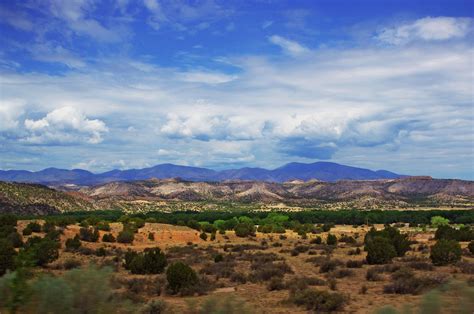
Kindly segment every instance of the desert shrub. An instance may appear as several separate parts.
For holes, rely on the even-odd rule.
[[[384,293],[409,294],[418,294],[425,290],[430,289],[435,286],[446,283],[448,277],[444,274],[437,274],[433,276],[427,277],[419,277],[414,274],[412,270],[406,268],[402,268],[392,274],[392,282],[384,287]]]
[[[110,225],[108,222],[99,222],[97,225],[97,229],[103,231],[109,232],[111,230]]]
[[[366,263],[362,260],[348,260],[346,263],[346,267],[349,268],[360,268]]]
[[[199,237],[203,240],[206,241],[207,241],[208,236],[207,235],[205,232],[202,232]]]
[[[285,289],[285,285],[283,281],[282,277],[272,277],[269,281],[267,285],[267,290],[272,291]]]
[[[188,305],[189,309],[185,313],[208,314],[216,314],[220,313],[231,314],[245,314],[254,313],[247,306],[244,301],[237,299],[233,296],[214,296],[205,299],[205,300],[201,305],[197,307],[195,303],[189,302]]]
[[[24,236],[28,236],[32,234],[33,231],[28,227],[28,226],[24,228],[22,232],[22,233]]]
[[[366,245],[367,255],[366,259],[367,259],[368,264],[382,264],[391,262],[392,258],[394,258],[397,254],[394,247],[389,239],[382,237],[375,237],[369,241]]]
[[[382,279],[381,272],[379,268],[377,267],[372,267],[368,269],[366,275],[366,280],[371,281],[381,281]]]
[[[253,224],[249,223],[238,223],[234,228],[234,229],[236,236],[240,237],[244,237],[251,236],[255,235],[255,227]]]
[[[79,249],[80,246],[81,248],[81,243],[80,239],[78,235],[77,235],[73,238],[68,238],[65,243],[66,250],[69,251],[74,251]]]
[[[148,235],[148,240],[153,241],[155,240],[155,234],[152,232],[151,231]]]
[[[144,305],[140,312],[140,313],[145,314],[163,314],[167,312],[168,307],[166,302],[162,300],[152,300],[150,301]]]
[[[40,224],[36,222],[31,222],[25,227],[27,228],[32,232],[38,233],[41,232],[41,228],[42,229]]]
[[[298,290],[303,290],[307,288],[309,287],[307,286],[324,286],[328,283],[326,281],[320,278],[316,277],[307,277],[304,276],[300,277],[295,277],[289,280],[285,283],[286,288],[289,289],[292,293]]]
[[[469,252],[472,254],[474,254],[474,240],[470,241],[470,242],[468,246]]]
[[[5,239],[0,239],[0,276],[3,276],[6,272],[8,270],[14,270],[15,266],[15,257],[17,254],[13,246],[10,242]]]
[[[309,250],[309,246],[305,245],[296,245],[294,248],[295,251],[299,253],[303,253],[308,251]]]
[[[299,290],[290,295],[290,301],[295,304],[301,306],[305,306],[307,310],[311,310],[318,313],[323,312],[332,312],[341,310],[343,308],[345,301],[344,297],[338,293],[333,293],[326,291],[320,291],[312,289],[306,289],[304,290]]]
[[[351,276],[355,273],[352,270],[343,268],[341,269],[337,269],[328,274],[329,277],[334,278],[342,278]]]
[[[80,238],[82,241],[91,242],[97,242],[99,238],[99,232],[97,228],[91,228],[93,227],[83,228],[85,227],[81,228],[79,234]]]
[[[81,262],[79,260],[70,258],[66,260],[65,260],[62,265],[63,269],[68,270],[70,270],[81,266]]]
[[[233,282],[239,283],[241,284],[245,284],[247,281],[247,277],[244,273],[238,272],[233,272],[230,277],[229,279]]]
[[[420,270],[432,271],[434,268],[432,264],[424,261],[415,261],[407,263],[407,266],[413,269]]]
[[[461,255],[462,253],[461,248],[458,242],[454,240],[446,240],[442,239],[437,241],[437,242],[431,249],[430,259],[432,260],[433,264],[438,266],[450,264],[457,262],[461,259]]]
[[[193,269],[187,265],[181,262],[175,262],[169,266],[166,272],[166,276],[169,289],[170,287],[171,292],[175,294],[190,286],[197,285],[198,281],[198,277]]]
[[[284,262],[277,263],[269,262],[271,263],[259,264],[258,263],[259,267],[254,265],[253,269],[254,269],[250,275],[250,279],[255,282],[266,281],[270,280],[273,277],[282,277],[288,273],[293,273],[293,272],[290,266]]]
[[[231,276],[234,272],[235,263],[233,262],[222,262],[218,263],[209,263],[205,265],[204,266],[200,271],[200,273],[210,275],[214,275],[218,278],[227,278]]]
[[[319,236],[318,236],[315,238],[310,240],[310,244],[321,244],[322,242],[322,238]]]
[[[335,235],[329,234],[328,233],[327,239],[326,241],[327,245],[336,245],[337,243],[337,237]]]
[[[335,260],[327,259],[325,261],[321,263],[319,272],[321,273],[325,273],[330,272],[334,270],[339,266],[343,265],[343,264],[340,260],[334,259]]]
[[[462,273],[469,274],[474,274],[474,263],[473,263],[466,261],[463,261],[456,263],[456,266],[460,269]]]
[[[357,249],[353,249],[348,251],[348,255],[360,255],[361,253],[361,252],[360,248],[355,248]]]
[[[225,259],[224,258],[222,254],[216,254],[214,257],[214,262],[217,263],[221,262]]]
[[[56,230],[56,226],[55,226],[54,222],[50,221],[46,221],[43,225],[42,228],[42,232],[47,233],[52,232],[50,231],[54,231]]]
[[[103,235],[102,240],[104,242],[112,243],[117,241],[116,240],[114,236],[112,235],[114,234],[107,233]]]
[[[127,252],[125,256],[126,263],[125,265],[126,269],[130,270],[132,274],[157,274],[163,272],[167,264],[166,256],[161,252],[160,248],[147,248],[141,253],[135,253],[135,254]]]
[[[341,242],[351,244],[355,244],[356,242],[355,238],[351,236],[343,235],[342,235],[339,240],[339,242]]]
[[[331,223],[326,223],[328,224],[324,224],[321,229],[322,229],[323,232],[329,232],[335,225]]]
[[[279,237],[280,240],[286,240],[287,238],[287,236],[283,234],[282,233]]]
[[[366,285],[362,285],[364,286],[361,286],[359,293],[362,294],[366,295],[365,294],[367,293],[368,289]]]
[[[131,231],[127,230],[124,230],[120,232],[119,233],[116,240],[120,243],[132,243],[134,239],[134,235]]]
[[[81,246],[77,249],[77,253],[82,254],[80,255],[85,255],[87,256],[96,254],[94,253],[96,252],[92,249],[87,247]]]

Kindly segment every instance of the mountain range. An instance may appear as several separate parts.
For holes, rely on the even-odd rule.
[[[72,184],[86,186],[118,181],[144,180],[154,178],[160,179],[173,178],[178,178],[189,181],[220,182],[230,180],[248,180],[272,182],[284,182],[294,180],[317,180],[331,182],[342,180],[361,180],[392,179],[399,178],[404,176],[385,170],[374,171],[367,169],[348,166],[330,162],[300,163],[293,162],[272,170],[261,168],[243,168],[218,171],[210,169],[170,164],[162,164],[147,168],[140,169],[116,170],[96,174],[82,169],[64,170],[66,169],[49,168],[35,172],[20,170],[14,170],[0,171],[0,181],[36,183],[51,185]]]

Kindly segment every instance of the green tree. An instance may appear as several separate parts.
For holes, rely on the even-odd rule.
[[[441,216],[433,216],[431,219],[431,225],[436,228],[440,227],[441,226],[445,226],[449,225],[449,219],[447,219]]]
[[[460,246],[458,242],[454,240],[446,240],[442,239],[437,241],[436,243],[431,249],[430,259],[432,260],[433,264],[439,266],[451,264],[458,262],[461,258],[462,251]]]
[[[5,239],[0,239],[0,276],[3,276],[6,272],[8,270],[14,270],[15,268],[15,256],[17,255],[15,250],[13,246],[10,242]]]
[[[182,262],[175,262],[169,266],[166,272],[166,276],[169,288],[175,294],[179,292],[183,289],[197,284],[198,282],[198,278],[194,270],[190,267]]]
[[[368,242],[365,247],[367,251],[367,257],[366,257],[368,264],[382,264],[389,263],[397,254],[395,249],[391,242],[388,238],[382,237],[375,237]]]
[[[336,245],[337,243],[337,237],[335,235],[329,234],[328,233],[327,240],[327,245]]]

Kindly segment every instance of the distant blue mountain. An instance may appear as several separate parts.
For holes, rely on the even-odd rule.
[[[171,164],[161,164],[150,168],[121,170],[114,170],[98,174],[79,169],[68,170],[53,168],[49,168],[36,172],[17,170],[0,171],[0,180],[7,181],[26,182],[48,184],[66,184],[91,185],[115,181],[122,181],[143,180],[153,178],[165,179],[178,177],[184,180],[195,181],[253,180],[260,181],[283,182],[291,180],[306,180],[315,179],[325,181],[390,179],[402,177],[398,174],[384,170],[373,171],[368,169],[354,167],[328,162],[317,162],[308,164],[293,162],[272,170],[260,168],[245,168],[217,171],[205,168],[182,166]]]

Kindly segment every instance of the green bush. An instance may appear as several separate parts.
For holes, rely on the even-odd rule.
[[[238,223],[234,228],[234,229],[236,236],[241,237],[246,237],[255,235],[255,227],[253,224],[246,222],[242,222],[244,223]]]
[[[36,222],[31,222],[25,227],[31,230],[31,232],[33,232],[37,233],[41,232],[42,228],[40,224]]]
[[[337,243],[337,237],[335,235],[329,234],[328,233],[327,240],[327,245],[336,245]]]
[[[198,283],[198,278],[194,270],[190,267],[182,262],[175,262],[169,266],[166,272],[166,276],[169,288],[170,288],[171,292],[175,294],[190,286],[197,285]]]
[[[132,243],[134,239],[134,235],[131,231],[127,230],[124,230],[120,232],[117,237],[117,242],[122,243]]]
[[[472,254],[474,254],[474,240],[470,241],[470,242],[468,246],[469,252]]]
[[[202,240],[207,241],[208,236],[207,235],[205,232],[201,232],[200,236],[199,236]]]
[[[116,242],[116,240],[114,236],[111,234],[107,233],[103,235],[102,240],[103,242],[107,242],[111,243]]]
[[[68,238],[65,243],[66,250],[69,251],[74,251],[78,249],[82,245],[78,234],[73,238]]]
[[[15,250],[13,246],[10,242],[5,239],[0,239],[0,276],[3,276],[6,272],[8,270],[14,270],[15,268],[15,256],[17,255]]]
[[[307,310],[313,311],[317,313],[324,312],[329,312],[340,311],[343,307],[345,302],[345,298],[341,294],[337,293],[333,293],[326,291],[321,291],[312,289],[296,290],[290,297],[290,301],[297,305],[305,306]]]
[[[22,246],[23,244],[23,240],[21,235],[17,232],[13,232],[9,234],[7,238],[13,246],[14,248],[18,248]]]
[[[216,254],[214,258],[214,262],[217,263],[221,262],[225,259],[224,258],[222,254]]]
[[[97,225],[97,229],[103,231],[105,231],[109,232],[111,230],[110,225],[108,222],[99,222]]]
[[[161,300],[151,300],[153,301],[149,301],[141,310],[140,313],[145,314],[165,314],[168,307],[165,301]]]
[[[134,274],[155,274],[162,273],[167,265],[167,261],[165,256],[163,252],[161,252],[160,248],[148,248],[142,253],[138,253],[131,251],[127,252],[125,256],[125,268],[129,270]]]
[[[378,231],[373,227],[366,235],[364,241],[366,245],[372,241],[375,237],[380,237],[388,239],[390,243],[393,247],[395,249],[396,255],[400,257],[405,255],[405,254],[410,248],[410,243],[408,239],[407,235],[400,233],[398,229],[388,226],[387,226],[382,230]]]
[[[91,242],[97,242],[99,238],[99,232],[97,228],[94,228],[90,227],[88,228],[81,228],[79,234],[80,238],[82,241]]]
[[[454,240],[446,240],[438,240],[437,242],[431,249],[430,259],[431,259],[433,264],[439,266],[456,263],[461,259],[462,250],[458,242]]]
[[[395,249],[390,240],[384,237],[376,237],[370,240],[366,245],[367,255],[366,259],[369,264],[382,264],[389,263],[397,254]]]
[[[469,241],[474,240],[474,230],[470,229],[472,228],[468,226],[461,227],[460,229],[456,229],[449,226],[441,225],[436,231],[435,235],[435,239],[439,240],[442,239],[448,240],[465,241]]]
[[[24,247],[20,251],[18,258],[18,264],[21,266],[42,266],[49,263],[55,261],[59,256],[59,249],[60,245],[58,242],[47,237],[42,238],[38,237],[32,237],[26,242]]]

